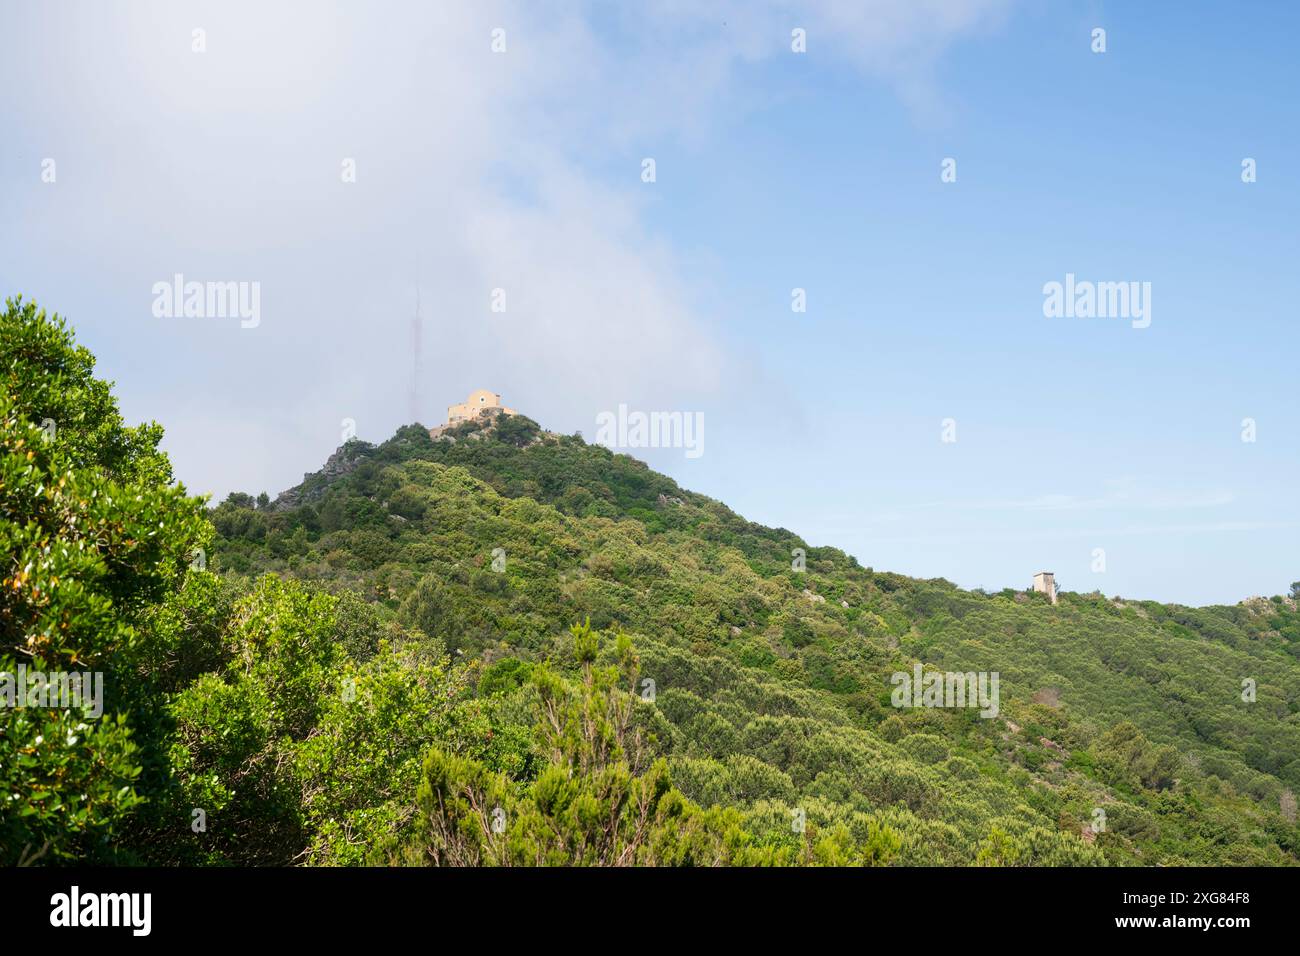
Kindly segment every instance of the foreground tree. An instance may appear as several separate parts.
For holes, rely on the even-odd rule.
[[[132,733],[151,676],[133,667],[142,616],[179,585],[210,532],[199,502],[174,483],[167,458],[157,447],[163,431],[157,424],[126,426],[107,383],[94,377],[94,357],[75,341],[63,320],[19,299],[8,300],[0,319],[0,554],[0,674],[8,675],[0,690],[0,755],[0,863],[107,856],[113,830],[141,800],[134,787],[143,759]],[[83,697],[62,702],[89,706],[49,706],[39,696],[19,701],[17,690],[35,676],[68,672],[89,675]],[[101,685],[103,700],[87,701]]]

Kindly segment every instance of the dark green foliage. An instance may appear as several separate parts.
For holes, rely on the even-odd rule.
[[[106,838],[141,801],[133,786],[148,756],[132,739],[132,729],[150,720],[149,696],[167,667],[142,646],[139,625],[146,614],[182,582],[194,555],[210,534],[199,502],[186,497],[183,488],[171,485],[168,461],[156,448],[162,430],[156,425],[126,427],[106,385],[93,377],[94,358],[76,344],[63,322],[20,300],[10,300],[0,318],[0,582],[0,672],[14,674],[20,664],[34,672],[97,672],[104,687],[102,717],[85,709],[0,706],[0,863],[76,857],[105,859],[113,852]]]

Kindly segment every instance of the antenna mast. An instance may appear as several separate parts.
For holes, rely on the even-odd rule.
[[[421,348],[422,326],[420,311],[420,297],[418,259],[417,258],[415,298],[415,312],[411,320],[412,376],[409,393],[410,411],[410,423],[417,423],[420,419],[420,400],[419,389],[421,377]]]

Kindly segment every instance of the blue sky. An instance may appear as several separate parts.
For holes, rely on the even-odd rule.
[[[595,415],[618,406],[704,413],[704,455],[688,460],[679,448],[632,452],[747,516],[844,549],[873,567],[993,589],[1027,585],[1034,570],[1053,569],[1066,589],[1203,604],[1281,592],[1300,575],[1297,213],[1298,9],[1291,4],[958,2],[726,3],[424,5],[22,4],[0,0],[0,109],[8,143],[0,162],[0,286],[65,314],[114,380],[128,416],[161,421],[178,475],[195,492],[282,491],[334,450],[345,417],[376,442],[412,416],[436,425],[447,405],[482,385],[553,430],[595,432]],[[174,275],[261,284],[261,323],[153,316],[151,286]],[[1042,286],[1069,274],[1096,281],[1151,282],[1151,320],[1044,318]],[[412,397],[410,320],[419,284],[424,346],[417,394]],[[488,312],[491,289],[507,290],[506,313]],[[792,288],[807,290],[807,313],[790,311]],[[807,53],[790,52],[794,27],[807,30]],[[1258,182],[1241,182],[1242,158],[1256,159]],[[943,158],[957,160],[957,182],[939,181]],[[357,183],[339,181],[343,159],[356,159]],[[1106,53],[1090,51],[1093,28],[1106,29]],[[490,52],[492,29],[505,29],[506,53]],[[41,182],[44,158],[57,160],[57,182]],[[643,158],[655,159],[656,182],[641,182]],[[943,419],[955,420],[957,441],[940,441]],[[1255,419],[1256,441],[1241,441],[1244,418]]]

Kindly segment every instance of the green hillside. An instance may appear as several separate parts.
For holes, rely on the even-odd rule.
[[[459,426],[437,442],[413,424],[378,446],[351,441],[320,471],[274,501],[236,494],[201,515],[170,481],[154,430],[127,431],[110,403],[42,438],[47,406],[72,386],[95,391],[91,361],[60,326],[24,303],[9,304],[1,353],[6,386],[0,528],[13,549],[0,599],[0,671],[23,659],[105,668],[110,706],[97,722],[0,709],[0,742],[23,756],[0,765],[0,858],[94,859],[126,863],[1118,865],[1292,865],[1300,860],[1294,791],[1300,788],[1300,621],[1293,595],[1200,609],[1065,592],[1056,606],[1034,592],[981,593],[866,568],[844,553],[753,523],[626,456],[546,431],[521,415]],[[893,674],[990,671],[1001,679],[998,716],[967,708],[893,706]]]

